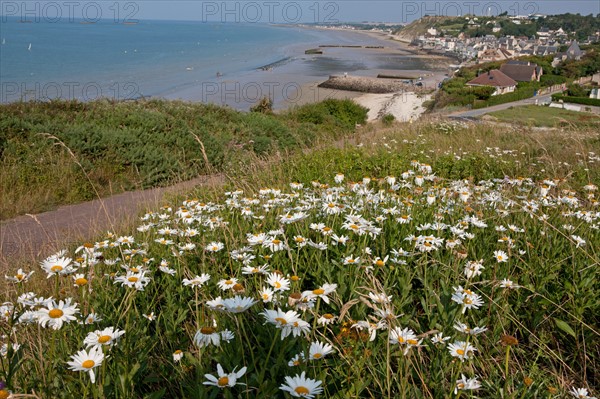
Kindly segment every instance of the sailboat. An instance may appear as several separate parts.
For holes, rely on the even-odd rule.
[[[31,51],[32,45],[33,44],[29,43],[28,50],[29,51]]]
[[[2,44],[3,46],[6,42],[4,37],[2,40]]]

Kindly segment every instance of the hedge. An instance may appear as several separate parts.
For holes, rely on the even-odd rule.
[[[585,97],[576,97],[566,96],[558,94],[556,94],[552,95],[552,101],[558,101],[562,100],[563,102],[580,104],[594,106],[600,106],[600,99],[596,99]]]

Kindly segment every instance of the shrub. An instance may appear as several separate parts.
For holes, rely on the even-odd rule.
[[[566,92],[568,96],[577,97],[586,97],[589,95],[589,91],[583,87],[577,84],[573,83],[572,83],[567,86],[567,90]]]
[[[290,116],[299,122],[306,122],[318,125],[327,124],[332,124],[345,129],[353,129],[357,123],[361,124],[366,121],[368,110],[352,101],[353,100],[336,100],[330,99],[319,103],[304,105],[290,112]]]
[[[385,114],[382,118],[382,122],[386,125],[391,125],[395,120],[396,119],[394,115],[390,114]]]
[[[562,100],[563,102],[572,103],[595,106],[600,106],[600,99],[595,99],[587,97],[576,97],[566,96],[558,94],[556,94],[552,95],[552,101],[558,101]]]
[[[256,112],[268,114],[272,113],[273,102],[271,98],[267,96],[265,96],[259,100],[255,105],[250,108],[250,112]]]

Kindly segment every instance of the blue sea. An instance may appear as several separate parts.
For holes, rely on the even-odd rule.
[[[424,67],[416,60],[383,53],[375,56],[345,49],[332,49],[324,56],[305,55],[304,50],[324,44],[348,45],[357,44],[368,46],[381,45],[382,40],[359,33],[312,29],[295,26],[281,26],[265,24],[169,21],[140,21],[135,24],[120,24],[102,20],[92,24],[74,21],[20,23],[18,18],[2,17],[0,33],[0,102],[25,100],[72,99],[87,101],[99,98],[126,99],[157,97],[228,104],[238,109],[246,109],[262,96],[281,97],[295,87],[335,73],[349,72],[364,73],[376,69],[416,69]]]

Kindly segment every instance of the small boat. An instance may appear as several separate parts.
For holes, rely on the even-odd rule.
[[[6,44],[5,38],[3,38],[2,41],[2,45]]]
[[[191,71],[195,68],[191,67],[186,67],[187,72],[188,71]]]
[[[29,43],[28,50],[29,51],[31,51],[32,45],[33,44]]]
[[[217,77],[221,77],[224,75],[220,72],[217,72],[216,75]]]

